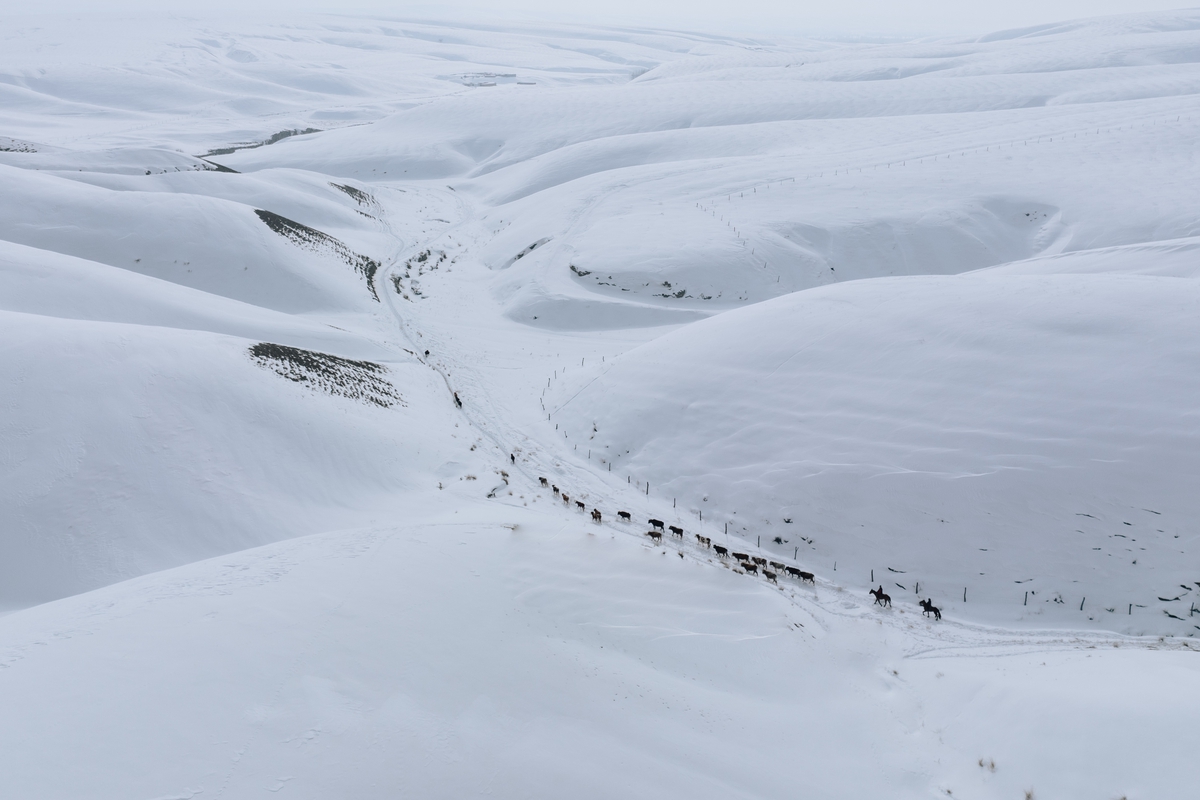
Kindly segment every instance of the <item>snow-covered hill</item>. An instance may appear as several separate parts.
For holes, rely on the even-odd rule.
[[[1196,536],[1198,321],[1200,12],[1090,19],[963,40],[855,44],[590,27],[326,17],[261,20],[52,18],[14,22],[0,55],[0,609],[1,796],[57,798],[328,796],[732,797],[1185,797],[1199,707],[1200,539]],[[764,561],[753,574],[697,538]],[[684,537],[646,538],[650,518],[683,528]],[[874,606],[867,588],[883,585],[893,606]]]

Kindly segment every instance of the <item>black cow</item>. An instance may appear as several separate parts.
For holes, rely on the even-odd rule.
[[[725,546],[715,545],[713,548],[719,557],[724,557],[728,556],[729,551]]]
[[[672,534],[682,538],[684,534],[684,532],[682,528],[675,526],[669,526],[669,529]]]
[[[631,521],[631,516],[629,512],[623,511],[619,511],[617,514],[618,518],[623,521],[627,522]]]
[[[649,519],[648,522],[652,527],[660,531],[664,531],[664,525],[663,521],[655,519]]]
[[[547,479],[543,477],[539,477],[539,481],[541,486],[544,488],[548,486],[549,485]]]

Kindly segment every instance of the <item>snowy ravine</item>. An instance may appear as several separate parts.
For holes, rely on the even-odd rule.
[[[1200,739],[1200,500],[1200,194],[1200,11],[1093,19],[975,38],[881,45],[601,28],[331,17],[217,19],[25,18],[10,23],[0,57],[0,710],[0,798],[353,797],[1152,798],[1189,796]],[[652,518],[682,531],[649,538]]]

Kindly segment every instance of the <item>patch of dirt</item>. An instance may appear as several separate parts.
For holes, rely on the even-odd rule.
[[[379,297],[375,289],[374,278],[381,265],[378,261],[353,251],[341,241],[318,230],[265,210],[256,209],[255,212],[264,224],[294,244],[318,252],[331,253],[344,261],[351,266],[365,278],[372,297],[379,303]]]
[[[318,352],[265,342],[261,342],[249,347],[251,358],[258,364],[289,380],[305,384],[328,394],[366,402],[385,408],[398,404],[405,405],[400,395],[386,377],[387,367],[373,362],[353,360]]]

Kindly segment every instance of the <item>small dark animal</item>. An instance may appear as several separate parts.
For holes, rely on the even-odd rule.
[[[631,516],[629,512],[619,511],[617,515],[620,520],[627,522],[631,521]]]
[[[586,510],[586,507],[584,503],[580,501],[576,501],[575,505],[576,505],[579,510],[582,511]]]
[[[881,584],[878,589],[873,589],[869,591],[875,598],[875,604],[885,607],[891,607],[891,597],[884,592]]]
[[[715,545],[713,548],[719,557],[724,557],[728,556],[729,550],[723,546]]]
[[[739,565],[748,573],[757,574],[758,570],[757,565],[747,562],[743,562]]]
[[[770,581],[777,584],[777,574],[773,572],[765,570],[763,572],[764,577]]]
[[[931,599],[919,601],[919,605],[923,608],[923,615],[933,614],[936,620],[940,620],[941,616],[940,609],[934,606]]]
[[[679,527],[675,526],[668,526],[671,533],[682,538],[684,533],[683,529]]]
[[[781,545],[787,542],[787,540],[785,540],[778,536],[776,536],[773,540],[775,544],[780,545]]]
[[[424,351],[424,355],[427,357],[429,356],[430,352],[428,349]]]
[[[515,454],[510,454],[510,457],[511,463],[515,465]]]
[[[552,485],[553,494],[557,497],[560,493],[559,489],[556,485]]]
[[[806,581],[815,584],[815,577],[813,573],[800,570],[797,570],[796,574],[800,579],[802,581]]]
[[[777,570],[782,571],[785,569],[785,565],[781,563],[773,561],[770,561],[769,563],[771,567]]]
[[[566,494],[564,492],[561,496],[564,503],[565,504],[569,506],[570,502],[570,497]]]
[[[663,521],[655,519],[649,519],[648,522],[652,527],[660,531],[664,530],[664,525]]]
[[[599,523],[602,521],[602,517],[601,512],[597,509],[593,509],[592,518],[594,522]]]
[[[783,520],[786,524],[790,524],[792,523],[792,519],[790,518],[784,518],[784,520]]]
[[[463,404],[456,392],[454,392],[454,401],[457,407],[460,409],[463,407]]]
[[[543,487],[547,487],[549,485],[547,480],[543,477],[539,477],[539,481],[541,486]]]
[[[760,566],[766,566],[766,559],[762,557],[752,557],[752,561],[756,564]]]
[[[655,543],[660,542],[662,538],[662,534],[660,532],[652,530],[647,532],[646,535],[651,538]]]

